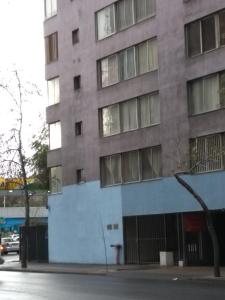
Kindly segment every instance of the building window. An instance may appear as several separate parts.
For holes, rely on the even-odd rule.
[[[121,132],[125,132],[137,129],[138,127],[138,122],[137,103],[137,99],[131,99],[133,100],[126,101],[120,104],[121,123]]]
[[[58,60],[58,37],[57,32],[45,37],[45,46],[46,58],[46,62],[47,64],[55,61]]]
[[[119,82],[119,72],[118,59],[118,55],[113,55],[101,60],[101,81],[102,87],[105,87]]]
[[[119,103],[100,109],[100,119],[102,134],[103,137],[111,136],[117,134],[125,132],[158,124],[160,123],[160,106],[159,97],[158,93],[154,93],[145,95]]]
[[[76,170],[77,184],[84,183],[85,182],[84,169],[78,169]]]
[[[119,104],[115,104],[104,108],[102,110],[102,119],[101,117],[102,123],[102,132],[104,137],[109,136],[120,133],[120,121],[119,108]]]
[[[158,58],[157,41],[155,37],[154,39],[148,40],[142,43],[119,52],[99,61],[100,71],[101,87],[103,88],[139,75],[159,69],[158,68]]]
[[[200,54],[225,45],[225,11],[223,11],[218,13],[208,16],[196,21],[191,23],[186,26],[187,46],[187,52],[190,57]]]
[[[75,135],[77,136],[81,136],[82,134],[82,121],[78,122],[76,122],[75,125]]]
[[[52,150],[56,149],[61,148],[61,122],[60,121],[53,123],[49,124],[49,128],[50,150]]]
[[[97,35],[99,40],[100,40],[114,33],[115,31],[115,8],[114,4],[111,5],[103,9],[97,13]]]
[[[195,139],[192,139],[190,143],[191,159],[191,171],[198,173],[211,171],[224,169],[225,155],[225,136],[223,132],[222,134],[218,134],[200,137]]]
[[[161,147],[157,146],[144,149],[126,152],[125,153],[112,155],[101,158],[101,182],[102,186],[110,186],[123,183],[138,182],[136,181],[147,180],[161,177]]]
[[[103,157],[101,161],[101,177],[102,185],[104,186],[108,186],[117,184],[121,183],[121,155],[119,154],[115,154],[117,155],[106,156],[108,157]]]
[[[135,77],[136,75],[136,68],[135,51],[135,47],[131,47],[121,52],[119,56],[119,60],[120,76],[120,81]]]
[[[118,31],[119,31],[134,24],[134,0],[121,0],[117,2],[117,27]]]
[[[139,97],[140,113],[140,126],[141,128],[148,127],[152,125],[159,124],[160,122],[160,108],[159,95],[157,94],[149,94],[147,95],[146,95]]]
[[[56,166],[58,167],[54,167],[50,168],[50,189],[52,194],[61,192],[62,190],[62,167],[60,166]]]
[[[78,43],[79,41],[79,29],[76,29],[72,31],[72,44],[74,45]]]
[[[221,108],[225,106],[225,72],[224,72],[214,74],[192,81],[188,83],[189,99],[189,110],[191,115],[193,115],[211,111]]]
[[[47,81],[48,100],[48,105],[52,105],[56,104],[60,102],[60,94],[59,81],[59,77],[57,77]]]
[[[100,40],[105,38],[113,34],[131,26],[136,23],[143,20],[156,14],[156,0],[119,0],[101,10],[96,13],[97,31],[97,39]]]
[[[130,182],[139,181],[140,177],[139,176],[140,174],[139,169],[140,171],[139,162],[139,151],[129,151],[131,152],[122,153],[122,174],[123,182]]]
[[[141,21],[141,20],[145,19],[150,16],[154,16],[156,12],[156,1],[154,0],[136,0],[136,15],[137,21]]]
[[[49,18],[57,14],[57,0],[45,0],[45,18]]]
[[[81,76],[79,75],[77,76],[75,76],[74,79],[74,90],[76,90],[80,89],[81,85]]]
[[[155,147],[151,148],[148,148],[141,150],[141,176],[142,180],[153,179],[151,178],[156,178],[160,177],[161,171],[161,166],[160,147]]]

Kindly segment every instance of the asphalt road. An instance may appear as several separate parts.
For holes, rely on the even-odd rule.
[[[129,279],[107,276],[80,275],[50,274],[28,273],[18,272],[8,272],[0,271],[0,299],[3,300],[37,300],[41,299],[60,300],[68,300],[72,299],[79,300],[117,300],[121,299],[132,300],[156,300],[166,299],[177,300],[213,300],[225,300],[225,286],[224,281],[209,281],[205,282],[197,281],[179,280],[175,281],[169,280],[151,280]]]

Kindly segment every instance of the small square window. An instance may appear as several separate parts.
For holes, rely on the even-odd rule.
[[[108,224],[107,226],[107,230],[112,230],[112,224]]]
[[[114,230],[118,230],[119,229],[119,225],[117,224],[113,224],[113,228]]]
[[[81,183],[85,182],[84,171],[84,169],[78,169],[76,170],[77,182],[78,184]]]
[[[76,76],[74,78],[74,90],[76,90],[80,89],[80,85],[81,77],[80,75]]]
[[[78,43],[79,41],[79,29],[76,29],[72,31],[72,43],[73,45]]]
[[[76,136],[78,136],[82,135],[82,121],[78,122],[76,122],[75,125],[75,132]]]

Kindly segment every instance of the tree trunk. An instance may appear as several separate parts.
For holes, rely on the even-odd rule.
[[[207,226],[212,242],[213,247],[214,265],[214,276],[216,277],[220,277],[220,255],[218,239],[214,226],[211,213],[203,199],[194,191],[192,187],[177,174],[174,175],[179,184],[180,184],[195,198],[202,208],[204,212],[206,220]]]

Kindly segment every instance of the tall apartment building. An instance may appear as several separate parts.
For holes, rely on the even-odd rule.
[[[51,262],[115,263],[115,250],[111,245],[121,245],[121,263],[159,263],[160,251],[173,252],[175,262],[183,260],[188,264],[209,264],[212,260],[212,249],[201,208],[191,195],[177,183],[174,174],[181,171],[190,172],[182,177],[201,195],[212,212],[220,243],[221,252],[225,252],[225,170],[225,4],[224,0],[65,0],[45,0],[45,16],[46,78],[48,86],[49,105],[47,109],[47,121],[50,133],[50,149],[48,156],[51,180],[51,194],[49,198],[49,258]]]

